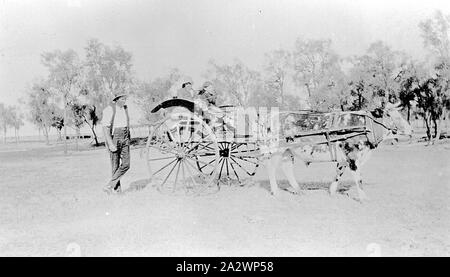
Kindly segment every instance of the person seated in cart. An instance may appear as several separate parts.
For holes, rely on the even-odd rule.
[[[217,98],[217,94],[214,86],[210,81],[206,81],[202,86],[198,93],[198,98],[208,103],[208,105],[212,105],[216,106]]]
[[[217,94],[214,86],[211,81],[206,81],[198,92],[196,99],[194,99],[194,102],[197,107],[196,110],[201,110],[204,116],[209,117],[213,116],[217,118],[221,118],[224,117],[224,111],[216,106],[217,100]]]
[[[210,81],[206,81],[198,92],[196,101],[194,99],[195,104],[199,106],[201,109],[220,117],[223,116],[223,111],[219,108],[218,108],[216,104],[217,100],[217,94],[214,86]]]
[[[189,100],[193,100],[195,96],[195,92],[193,88],[192,89],[193,82],[189,79],[183,79],[181,83],[181,89],[180,87],[177,91],[177,98]]]
[[[217,93],[214,86],[211,81],[206,81],[202,86],[198,93],[198,97],[194,102],[197,107],[197,111],[200,111],[202,117],[204,117],[208,123],[211,122],[214,127],[219,127],[223,129],[226,125],[228,129],[234,129],[235,123],[235,118],[229,113],[225,110],[217,106]]]

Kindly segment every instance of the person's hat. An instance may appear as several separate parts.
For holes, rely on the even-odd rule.
[[[191,79],[192,78],[186,77],[182,77],[180,81],[182,89],[183,88],[188,84],[191,84],[192,86],[193,83]]]
[[[188,82],[186,82],[182,83],[182,88],[184,88],[189,84],[193,85],[192,84],[189,80]]]
[[[116,101],[121,97],[127,96],[128,95],[124,92],[117,92],[119,93],[115,93],[112,101],[114,101],[112,102]]]
[[[202,88],[203,89],[212,85],[214,85],[209,81],[207,81],[203,83]]]

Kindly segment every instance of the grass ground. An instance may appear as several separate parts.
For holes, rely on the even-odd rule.
[[[146,186],[148,177],[144,159],[140,157],[141,147],[132,148],[131,170],[123,178],[125,194],[121,196],[108,196],[101,191],[111,172],[106,150],[101,148],[63,154],[61,145],[46,146],[39,143],[0,146],[0,256],[62,256],[74,254],[88,256],[350,256],[380,255],[385,256],[450,256],[450,146],[447,142],[427,147],[423,143],[384,145],[378,148],[362,170],[365,191],[371,200],[363,205],[353,199],[356,194],[350,173],[344,174],[339,194],[333,199],[328,195],[327,188],[335,173],[333,164],[296,165],[296,177],[306,193],[294,196],[284,190],[279,200],[270,195],[265,167],[261,166],[253,180],[243,187],[225,185],[218,193],[201,197],[191,197],[162,195],[151,186]],[[286,181],[281,181],[281,186],[287,187]]]

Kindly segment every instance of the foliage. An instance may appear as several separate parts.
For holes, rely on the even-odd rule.
[[[29,120],[36,125],[40,129],[42,129],[48,144],[48,134],[50,129],[55,123],[63,112],[61,110],[55,102],[55,97],[54,92],[50,91],[48,83],[44,81],[40,81],[34,83],[29,90],[26,104],[29,110]]]
[[[310,108],[316,110],[328,110],[339,109],[341,105],[341,97],[346,85],[344,74],[340,65],[340,57],[331,49],[331,40],[303,40],[299,38],[295,44],[295,48],[293,52],[294,80],[299,88],[306,89],[309,99]]]
[[[250,105],[249,99],[261,86],[261,76],[259,72],[251,69],[238,59],[237,59],[230,65],[221,65],[212,60],[209,61],[208,66],[208,70],[206,74],[209,80],[213,82],[218,92],[218,102],[224,104],[232,104],[245,107]]]
[[[151,111],[155,106],[164,100],[170,98],[170,94],[169,92],[178,82],[182,75],[177,68],[173,69],[165,76],[157,78],[150,82],[141,82],[136,86],[135,95],[135,101],[136,103],[144,113],[141,120],[143,122],[152,122],[157,121],[158,115],[152,114]]]

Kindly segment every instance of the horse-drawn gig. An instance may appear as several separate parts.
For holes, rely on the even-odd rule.
[[[245,179],[254,175],[261,161],[265,159],[270,179],[272,193],[277,194],[277,187],[275,177],[275,168],[283,161],[283,171],[294,189],[298,191],[298,186],[292,173],[292,163],[296,157],[308,164],[315,162],[338,162],[338,176],[330,188],[331,193],[337,183],[338,179],[348,165],[353,172],[362,165],[366,150],[374,149],[387,136],[400,131],[406,134],[410,133],[396,106],[376,112],[334,112],[326,113],[307,111],[284,112],[261,110],[251,112],[231,106],[212,107],[200,102],[194,102],[182,99],[173,99],[162,102],[151,111],[162,114],[162,119],[151,128],[147,143],[147,161],[152,183],[162,192],[196,194],[210,193],[218,190],[223,181],[234,181],[242,184]],[[358,180],[355,178],[359,192]]]

